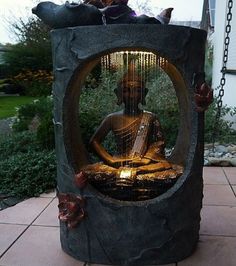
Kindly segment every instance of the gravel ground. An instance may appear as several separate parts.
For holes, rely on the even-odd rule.
[[[13,131],[12,130],[11,126],[14,120],[14,118],[10,117],[12,118],[1,119],[0,122],[0,134],[2,135],[9,134]]]

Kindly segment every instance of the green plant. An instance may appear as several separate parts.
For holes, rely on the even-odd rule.
[[[210,86],[212,82],[212,73],[213,57],[213,46],[211,42],[209,40],[207,43],[205,57],[205,77],[206,81]]]
[[[55,188],[56,165],[55,158],[55,154],[54,150],[47,150],[43,149],[37,138],[36,134],[28,131],[17,133],[7,136],[1,136],[0,141],[0,192],[10,196],[26,198],[26,197],[37,196],[44,191]]]
[[[37,100],[36,100],[32,103],[21,106],[18,111],[17,118],[14,124],[13,125],[13,130],[16,132],[21,132],[27,130],[28,130],[30,124],[33,118],[38,117],[39,121],[39,125],[37,129],[37,140],[40,145],[45,148],[50,149],[54,147],[54,126],[52,120],[52,111],[53,105],[51,96],[46,98],[41,98]]]
[[[40,121],[40,124],[37,130],[37,139],[41,146],[42,146],[47,149],[53,149],[55,145],[54,130],[54,126],[52,120],[52,113],[51,111],[47,113],[46,113]]]
[[[47,96],[51,94],[51,84],[46,83],[41,81],[33,81],[29,84],[24,84],[23,82],[17,83],[20,84],[23,88],[23,94],[29,96],[38,97]]]
[[[0,64],[0,79],[3,79],[7,77],[8,75],[9,77],[9,72],[10,72],[9,68],[4,64]]]
[[[30,151],[40,151],[42,148],[37,144],[39,144],[36,137],[36,134],[28,131],[23,131],[25,132],[14,133],[6,137],[7,136],[0,136],[0,161],[4,160],[9,157],[16,154],[21,153],[27,153]]]
[[[216,141],[222,143],[236,143],[236,130],[233,129],[232,126],[233,123],[226,119],[226,116],[231,117],[236,115],[236,108],[231,108],[226,105],[223,105],[221,111],[221,117],[220,117],[217,129],[216,136]],[[214,101],[206,112],[205,119],[205,142],[210,143],[214,140],[212,138],[213,136],[213,132],[215,131],[215,127],[217,108],[217,103],[215,99]]]
[[[23,91],[24,95],[37,97],[48,96],[51,94],[51,90],[53,77],[51,72],[50,71],[42,70],[33,71],[29,70],[22,70],[19,74],[13,77],[12,80],[16,85],[18,85],[23,88]]]
[[[117,100],[116,96],[113,91],[116,87],[115,78],[112,74],[108,76],[106,75],[102,77],[101,82],[96,89],[90,88],[83,88],[80,98],[79,121],[81,129],[84,142],[88,145],[90,139],[92,135],[103,120],[105,116],[112,112],[116,111],[121,108],[116,105]]]
[[[29,124],[36,115],[41,119],[47,114],[52,112],[52,105],[53,107],[52,101],[50,97],[46,97],[48,98],[42,98],[35,100],[31,103],[21,106],[18,110],[16,122],[13,125],[13,127],[14,131],[18,132],[23,131],[28,129]]]
[[[8,195],[20,197],[24,198],[28,197],[37,196],[42,193],[48,190],[55,188],[56,183],[55,178],[56,174],[56,170],[55,155],[53,150],[49,152],[44,150],[42,151],[29,151],[26,153],[18,153],[4,160],[0,160],[0,192]]]
[[[8,70],[8,76],[10,75],[14,76],[21,72],[23,68],[24,69],[38,70],[42,69],[47,70],[51,70],[52,66],[51,45],[49,33],[49,28],[39,19],[35,17],[30,17],[25,21],[21,19],[15,20],[9,20],[9,28],[12,32],[18,39],[18,43],[13,45],[9,45],[7,50],[3,56],[4,64]]]
[[[147,105],[146,105],[145,109],[154,113],[157,114],[158,118],[160,121],[165,139],[167,147],[174,147],[175,143],[177,137],[179,125],[179,110],[178,103],[174,88],[172,83],[170,79],[167,75],[161,72],[155,79],[150,82],[147,86],[149,90],[148,94],[146,98]]]

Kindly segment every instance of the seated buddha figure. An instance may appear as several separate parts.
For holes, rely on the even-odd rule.
[[[136,181],[141,181],[145,180],[152,181],[170,178],[175,178],[182,174],[182,167],[171,163],[166,160],[164,152],[165,147],[165,143],[160,123],[156,115],[150,112],[145,111],[140,108],[140,105],[145,105],[145,98],[148,91],[143,80],[134,70],[134,66],[130,65],[128,71],[118,83],[118,87],[114,91],[117,96],[119,105],[124,104],[124,109],[120,111],[109,114],[102,122],[92,137],[90,143],[92,148],[103,162],[88,165],[82,170],[90,177],[97,179],[102,178],[115,178],[117,184],[131,185]],[[111,130],[114,135],[117,147],[117,155],[111,155],[101,144]]]

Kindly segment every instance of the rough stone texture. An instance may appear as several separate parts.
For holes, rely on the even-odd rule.
[[[205,32],[187,27],[155,25],[108,25],[71,28],[52,31],[55,82],[53,91],[55,104],[54,115],[56,138],[56,149],[58,160],[58,188],[60,192],[78,194],[86,199],[86,210],[87,216],[78,227],[72,230],[68,230],[65,224],[61,223],[61,240],[62,248],[69,254],[81,260],[94,263],[118,265],[153,265],[169,263],[178,261],[190,255],[196,247],[199,236],[200,218],[200,212],[202,205],[202,199],[203,134],[204,114],[196,113],[193,101],[193,91],[192,82],[194,73],[203,72],[204,60]],[[129,202],[114,200],[101,194],[89,185],[83,191],[76,188],[74,182],[74,174],[88,161],[86,149],[83,144],[76,114],[81,87],[86,76],[96,63],[100,56],[116,50],[133,49],[152,51],[168,59],[169,63],[165,70],[173,82],[179,102],[180,114],[180,128],[175,147],[169,158],[175,162],[182,162],[185,166],[184,172],[177,182],[169,191],[155,199],[139,202]]]
[[[12,127],[11,127],[14,120],[14,118],[8,118],[0,120],[0,135],[8,135],[12,133]]]
[[[214,146],[214,150],[212,144],[207,144],[205,145],[204,158],[204,165],[207,166],[213,165],[214,166],[236,166],[236,145],[232,144],[224,145],[219,145],[217,142]]]

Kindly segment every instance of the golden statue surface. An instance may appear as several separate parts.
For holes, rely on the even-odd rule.
[[[145,83],[135,71],[133,67],[129,66],[128,72],[123,76],[114,92],[117,96],[119,105],[124,104],[124,109],[120,111],[112,113],[106,116],[90,140],[90,144],[92,148],[102,161],[98,163],[88,165],[82,169],[85,174],[92,183],[101,181],[109,183],[112,179],[117,186],[134,186],[138,182],[155,182],[155,181],[175,179],[181,175],[183,171],[183,167],[169,162],[165,157],[165,142],[160,123],[156,114],[142,110],[139,105],[145,105],[145,98],[148,91],[145,87]],[[117,148],[117,155],[112,155],[106,151],[102,143],[106,137],[111,131],[114,136]]]

